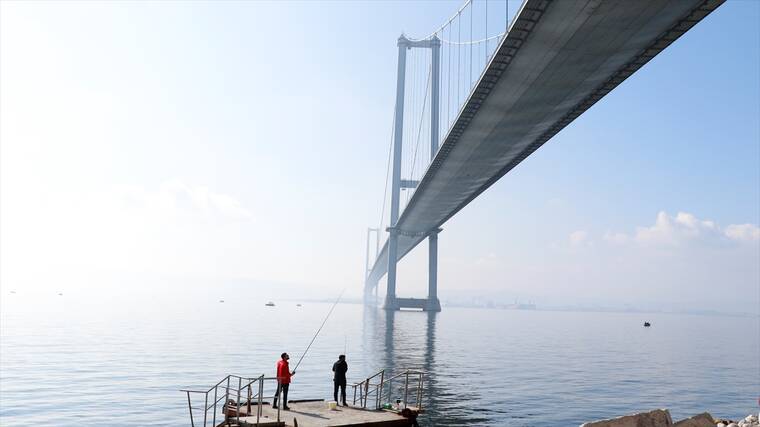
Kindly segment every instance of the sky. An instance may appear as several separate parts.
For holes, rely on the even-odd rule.
[[[3,293],[95,289],[101,292],[148,291],[178,283],[186,290],[230,283],[264,283],[306,296],[362,295],[366,228],[377,224],[380,214],[395,93],[397,38],[403,32],[413,37],[425,37],[457,10],[460,1],[336,2],[4,2],[0,2],[0,285]],[[439,288],[442,299],[473,297],[530,300],[542,306],[601,306],[672,310],[700,309],[758,313],[760,298],[760,2],[729,0],[445,224],[439,239]],[[399,296],[426,295],[426,252],[422,245],[399,264]],[[509,1],[510,15],[520,5]]]

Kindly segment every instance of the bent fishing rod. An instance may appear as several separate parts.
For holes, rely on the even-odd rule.
[[[318,330],[316,332],[311,341],[304,352],[293,370],[295,372],[307,353],[319,334],[330,316],[335,308],[342,297],[342,296],[345,291],[345,287],[336,300],[333,304]]]

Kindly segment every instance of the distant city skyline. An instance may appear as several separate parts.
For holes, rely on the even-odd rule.
[[[206,287],[221,281],[247,280],[292,284],[292,293],[361,296],[366,227],[376,226],[380,210],[395,91],[396,40],[402,32],[413,37],[427,35],[461,6],[459,1],[411,2],[36,3],[0,2],[0,284],[4,293],[12,289],[44,292],[61,289],[150,290],[179,278],[201,278],[191,286]],[[440,239],[439,286],[441,299],[469,288],[486,295],[525,296],[540,305],[626,305],[661,310],[709,310],[759,313],[760,286],[760,3],[730,0],[546,144],[445,225]],[[398,296],[423,296],[426,290],[426,252],[419,247],[400,263]],[[521,2],[509,2],[510,15]],[[138,278],[127,286],[121,277]]]

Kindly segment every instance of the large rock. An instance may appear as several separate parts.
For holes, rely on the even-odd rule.
[[[680,421],[679,421],[674,424],[674,427],[715,427],[715,422],[713,418],[709,413],[706,412]]]
[[[612,419],[598,421],[582,424],[581,427],[670,427],[674,425],[668,410],[664,409],[658,409],[650,412],[635,414]]]

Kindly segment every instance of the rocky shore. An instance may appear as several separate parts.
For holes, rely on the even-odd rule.
[[[582,424],[581,427],[760,427],[760,420],[758,414],[751,414],[742,419],[736,420],[717,418],[706,412],[674,423],[667,409],[659,409],[648,412],[635,414],[612,419],[596,421]]]
[[[736,422],[729,420],[720,419],[716,420],[716,427],[756,427],[760,426],[760,416],[752,414]]]

